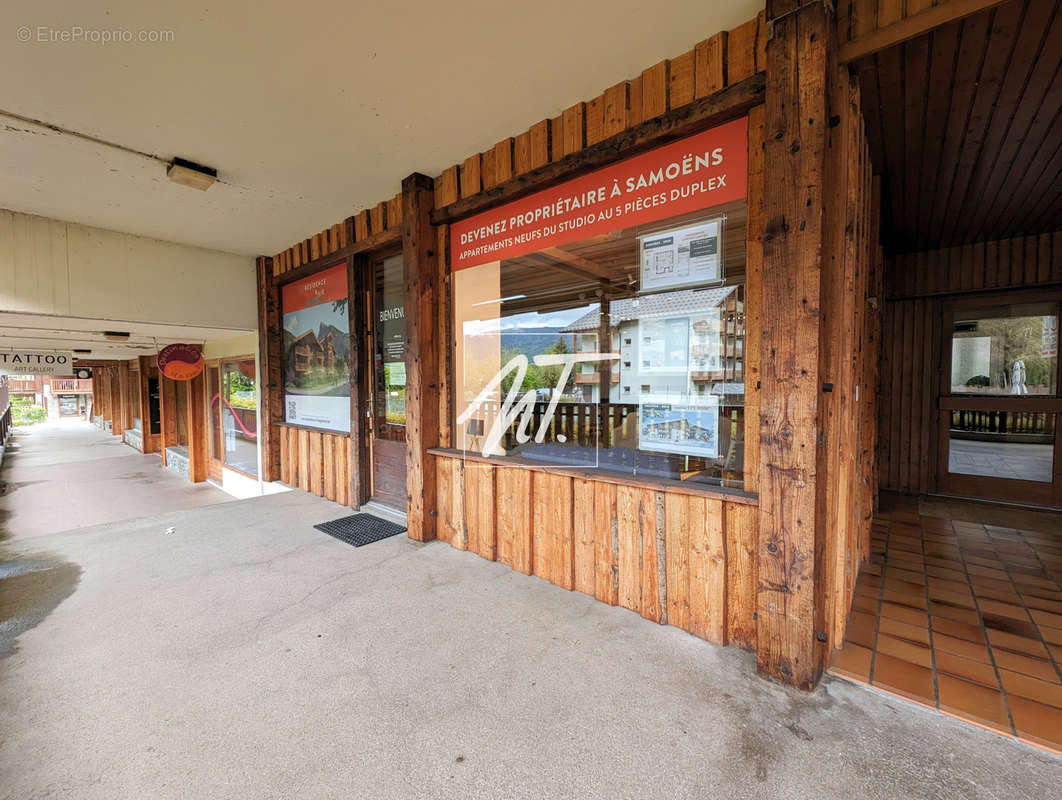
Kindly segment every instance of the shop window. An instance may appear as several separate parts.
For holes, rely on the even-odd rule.
[[[220,389],[215,406],[221,414],[221,446],[225,465],[252,476],[258,476],[257,442],[256,364],[253,358],[222,362],[220,370]]]
[[[746,201],[741,199],[706,209],[616,230],[528,254],[463,268],[453,272],[455,378],[454,395],[456,446],[469,452],[511,459],[516,463],[583,467],[636,476],[742,488],[744,476],[744,402],[743,347],[745,332]]]

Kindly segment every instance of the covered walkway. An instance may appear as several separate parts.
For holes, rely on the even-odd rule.
[[[41,520],[23,504],[53,509],[105,487],[114,506],[142,488],[172,505],[143,518],[17,538],[3,545],[0,581],[0,798],[233,797],[765,797],[1047,797],[1062,778],[1061,762],[1048,754],[838,679],[827,678],[809,695],[758,678],[752,655],[703,641],[436,542],[421,546],[400,535],[357,550],[313,530],[312,524],[342,515],[348,509],[299,491],[190,509],[143,460],[73,428],[26,437],[8,475],[33,474],[44,483],[19,488],[4,498],[11,520]],[[86,522],[87,510],[67,519]]]
[[[150,515],[231,501],[230,495],[207,483],[193,484],[164,468],[158,454],[142,454],[123,443],[119,437],[102,432],[90,423],[78,420],[62,420],[15,430],[4,453],[0,479],[4,483],[0,504],[0,538],[21,538]]]

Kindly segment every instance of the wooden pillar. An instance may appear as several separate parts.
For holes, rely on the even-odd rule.
[[[434,204],[433,179],[415,172],[402,181],[402,241],[404,264],[404,292],[406,335],[406,447],[407,469],[407,524],[409,537],[424,542],[436,537],[436,482],[435,459],[426,451],[439,443],[439,394],[437,354],[435,338],[438,318],[442,311],[437,272],[436,236],[428,217]]]
[[[282,327],[279,288],[274,277],[271,258],[261,256],[256,259],[258,295],[258,320],[260,420],[259,440],[262,457],[262,479],[267,482],[280,479],[280,434],[279,425],[283,422]]]
[[[176,386],[174,381],[163,376],[160,369],[159,373],[160,409],[161,423],[159,444],[163,465],[167,464],[166,448],[177,444],[177,409]]]
[[[201,482],[207,480],[209,464],[209,434],[207,422],[207,409],[208,401],[206,385],[207,376],[205,370],[197,376],[186,382],[187,399],[186,408],[186,426],[188,433],[189,479],[193,482]]]
[[[124,436],[124,431],[132,427],[132,419],[133,411],[129,402],[129,386],[130,376],[129,363],[126,359],[118,365],[117,371],[118,383],[118,397],[116,419],[117,429],[115,433],[120,436]]]
[[[366,289],[370,267],[370,260],[366,254],[356,254],[348,263],[348,325],[350,333],[349,349],[350,403],[350,415],[348,497],[351,506],[357,508],[369,500],[369,471],[371,467],[369,460],[368,433],[370,426],[366,425],[366,415],[369,408],[368,394],[371,390],[366,368],[372,362],[367,350],[367,294]]]
[[[816,501],[822,477],[818,473],[821,328],[820,283],[823,264],[825,155],[828,124],[827,72],[836,38],[822,3],[799,6],[797,0],[768,0],[767,15],[773,34],[767,43],[764,173],[770,191],[765,193],[763,246],[760,428],[757,653],[759,671],[800,688],[813,688],[823,669],[825,646],[816,635],[823,630],[823,606],[820,585],[824,520]]]

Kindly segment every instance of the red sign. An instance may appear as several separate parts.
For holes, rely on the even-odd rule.
[[[741,118],[458,222],[451,226],[451,266],[454,271],[532,252],[619,229],[647,223],[744,198],[747,192],[747,118]]]
[[[282,307],[285,314],[327,302],[345,299],[348,293],[348,286],[346,262],[344,261],[315,273],[309,277],[286,284],[282,288]]]
[[[157,364],[160,372],[163,376],[173,380],[186,381],[195,378],[204,370],[204,360],[201,352],[192,345],[184,344],[172,344],[163,348],[157,355]]]

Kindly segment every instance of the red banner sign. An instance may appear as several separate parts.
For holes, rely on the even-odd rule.
[[[451,226],[451,266],[454,271],[532,252],[611,231],[647,223],[744,198],[747,192],[747,118],[741,118],[458,222]]]
[[[282,299],[283,313],[287,314],[295,311],[324,303],[343,299],[347,297],[348,289],[346,262],[344,261],[315,273],[303,279],[291,282],[282,287]]]

